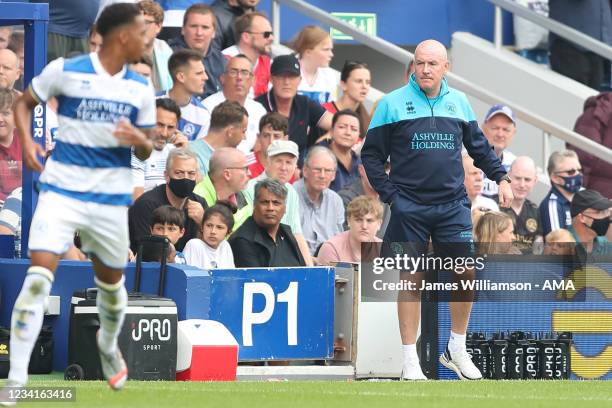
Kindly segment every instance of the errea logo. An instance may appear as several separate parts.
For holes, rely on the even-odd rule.
[[[407,101],[406,104],[406,112],[409,114],[414,114],[416,113],[416,109],[415,109],[412,101]]]

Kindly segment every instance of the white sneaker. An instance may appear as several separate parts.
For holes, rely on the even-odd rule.
[[[482,375],[478,368],[474,365],[468,352],[464,349],[452,355],[447,347],[444,353],[440,356],[439,361],[442,365],[455,372],[461,380],[477,380],[482,379]]]
[[[102,370],[105,378],[106,378],[109,385],[113,390],[120,390],[124,386],[128,376],[128,371],[127,366],[118,347],[118,345],[115,352],[111,354],[107,354],[103,352],[98,345]]]
[[[400,378],[400,381],[406,381],[404,380],[412,381],[416,381],[429,380],[423,373],[418,360],[415,362],[405,362],[403,366],[402,371]]]

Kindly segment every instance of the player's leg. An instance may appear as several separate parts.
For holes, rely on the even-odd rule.
[[[71,246],[73,238],[75,213],[78,209],[66,202],[65,198],[53,193],[42,193],[39,197],[37,208],[33,217],[30,232],[29,248],[31,259],[31,265],[28,269],[22,288],[16,300],[11,318],[10,365],[8,384],[26,385],[27,380],[27,371],[31,353],[43,323],[45,305],[49,295],[60,256]]]
[[[385,235],[382,255],[392,257],[396,255],[393,248],[402,248],[402,252],[406,250],[412,252],[414,256],[419,256],[418,250],[426,248],[426,243],[429,239],[428,225],[423,218],[426,214],[426,206],[421,206],[401,197],[397,197],[391,209],[391,218]],[[420,320],[420,290],[406,290],[398,292],[398,302],[397,306],[399,327],[402,343],[403,365],[401,379],[412,380],[426,380],[427,378],[422,371],[416,347],[417,336]],[[415,281],[416,287],[420,287],[420,274],[412,275],[407,272],[402,272],[399,279]]]
[[[473,302],[473,291],[464,291],[459,284],[459,290],[452,293],[449,305],[451,321],[451,328],[448,345],[439,360],[444,366],[456,372],[460,379],[474,380],[482,378],[482,374],[473,363],[466,349],[466,335]],[[444,257],[462,258],[473,256],[472,249],[472,229],[470,205],[468,199],[441,206],[439,212],[444,215],[436,224],[433,236],[437,256]],[[457,281],[474,279],[474,269],[465,270],[458,268],[453,279]]]
[[[45,305],[49,295],[54,278],[53,274],[59,261],[59,255],[48,252],[33,252],[31,256],[32,262],[27,272],[20,292],[15,302],[11,319],[10,360],[10,369],[7,384],[9,386],[22,386],[26,384],[30,357],[43,323]]]
[[[95,256],[92,259],[96,275],[95,282],[98,289],[97,298],[97,307],[99,312],[100,328],[97,334],[97,342],[104,374],[112,389],[121,389],[127,379],[127,367],[118,347],[118,337],[123,324],[128,297],[124,284],[123,269],[109,268]]]
[[[82,250],[91,255],[95,273],[95,282],[98,289],[97,300],[100,323],[100,329],[97,335],[97,339],[103,372],[111,388],[117,390],[122,388],[127,378],[127,367],[118,347],[117,340],[122,327],[128,298],[124,283],[123,271],[126,265],[129,245],[127,226],[127,208],[119,206],[102,205],[90,204],[91,218],[90,224],[85,230],[81,230]]]

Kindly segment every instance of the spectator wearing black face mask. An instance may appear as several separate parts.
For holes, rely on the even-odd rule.
[[[542,225],[542,231],[544,236],[550,232],[559,229],[567,229],[572,223],[572,218],[570,208],[570,204],[575,194],[582,188],[583,180],[582,168],[578,157],[575,151],[571,150],[553,152],[549,159],[547,169],[552,186],[550,191],[540,204],[539,208],[540,218]]]
[[[572,224],[568,229],[572,234],[576,242],[582,246],[587,253],[595,255],[609,253],[610,249],[609,242],[606,237],[610,231],[610,209],[612,206],[612,201],[604,197],[598,192],[594,190],[586,189],[576,193],[572,201],[571,206]]]
[[[164,205],[169,205],[185,211],[185,233],[177,242],[175,246],[177,251],[182,251],[187,241],[200,236],[200,227],[204,213],[204,209],[208,207],[205,200],[193,193],[198,175],[198,167],[197,156],[187,148],[177,148],[170,152],[167,159],[165,175],[166,183],[158,186],[142,195],[129,209],[129,227],[131,247],[132,251],[136,251],[139,239],[150,234],[150,227],[151,215],[155,209]]]

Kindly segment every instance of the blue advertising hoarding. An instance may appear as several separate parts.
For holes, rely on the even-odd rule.
[[[326,359],[333,356],[334,322],[334,289],[335,269],[330,267],[298,268],[262,268],[207,271],[186,265],[168,265],[164,295],[176,302],[179,320],[192,319],[212,319],[225,324],[240,344],[240,360]],[[90,262],[61,261],[56,276],[51,295],[59,296],[60,315],[45,317],[45,324],[51,326],[54,333],[54,346],[53,369],[59,371],[65,370],[68,358],[68,335],[71,299],[74,292],[95,286]],[[0,258],[0,287],[2,291],[0,298],[0,326],[10,327],[11,310],[22,284],[29,264],[28,260]],[[141,292],[156,294],[159,280],[159,263],[145,262],[143,267]],[[125,270],[127,290],[134,291],[134,264],[130,264]]]
[[[319,268],[262,268],[219,270],[211,271],[212,278],[209,319],[221,321],[236,338],[239,344],[239,357],[240,361],[249,360],[318,359],[333,357],[334,268],[321,267]]]
[[[537,298],[533,296],[531,301],[518,297],[513,301],[507,297],[502,300],[488,299],[474,302],[471,314],[468,331],[491,333],[499,331],[521,331],[535,333],[562,332],[572,332],[574,342],[571,348],[571,378],[608,380],[612,379],[612,263],[607,262],[589,264],[586,268],[573,270],[568,278],[574,283],[571,290],[560,288],[552,293],[552,297],[560,300],[547,300],[542,297]],[[438,327],[438,350],[444,350],[448,341],[451,324],[448,303],[440,302],[437,309]],[[542,263],[530,262],[520,264],[522,270],[531,270],[533,275],[541,274],[547,265]],[[438,371],[440,379],[455,379],[456,375],[439,364]],[[495,268],[493,263],[489,268]]]

